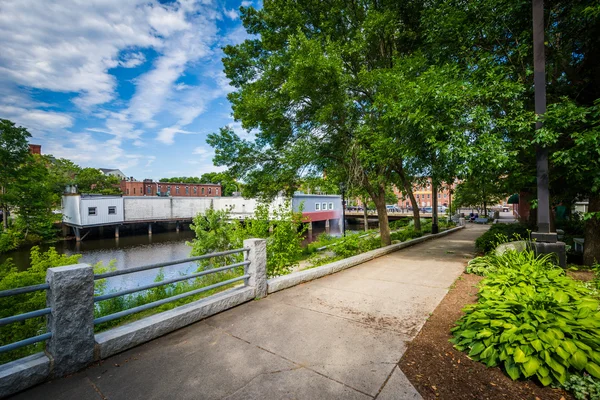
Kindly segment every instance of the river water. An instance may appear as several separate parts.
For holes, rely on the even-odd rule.
[[[185,243],[195,239],[195,233],[188,229],[178,232],[159,232],[150,236],[146,234],[122,235],[118,240],[113,237],[92,238],[77,242],[73,240],[41,245],[41,250],[45,251],[51,247],[55,247],[58,253],[68,255],[81,254],[80,262],[90,264],[101,262],[106,266],[112,261],[116,270],[123,270],[140,266],[182,259],[190,257],[191,247]],[[153,282],[158,273],[158,269],[151,270],[122,275],[108,279],[108,289],[123,289],[135,287]],[[30,267],[29,248],[23,248],[4,254],[0,255],[0,264],[10,257],[15,265],[21,270],[25,270]],[[173,278],[196,270],[198,265],[194,262],[174,265],[162,268],[166,279]],[[319,234],[325,231],[324,227],[315,226],[312,236],[307,236],[304,241],[304,245],[315,240]],[[347,227],[347,231],[362,231],[363,226],[352,221]],[[330,234],[339,235],[339,229],[332,227]],[[377,226],[376,222],[370,222],[368,227],[373,228]]]

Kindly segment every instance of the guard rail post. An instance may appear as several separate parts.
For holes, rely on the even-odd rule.
[[[267,276],[266,265],[267,261],[266,248],[266,239],[246,239],[243,243],[244,247],[250,250],[246,252],[245,259],[251,263],[245,267],[245,274],[249,274],[250,276],[246,281],[246,285],[250,286],[255,288],[255,299],[259,299],[265,297],[267,294]]]
[[[51,339],[47,343],[46,349],[53,362],[52,376],[59,377],[78,371],[93,362],[95,340],[94,339],[94,275],[92,266],[87,264],[78,264],[74,265],[47,269],[46,282],[50,285],[47,294],[47,306],[51,308],[51,312],[48,318],[48,330],[53,333]]]

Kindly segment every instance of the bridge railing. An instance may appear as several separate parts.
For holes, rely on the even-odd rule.
[[[0,346],[0,354],[46,340],[45,351],[4,364],[0,366],[0,398],[4,397],[41,382],[51,377],[59,377],[78,371],[95,361],[135,346],[247,301],[264,297],[267,293],[266,256],[266,241],[262,239],[246,239],[242,248],[178,260],[97,274],[95,276],[92,265],[80,264],[47,269],[46,283],[32,286],[0,291],[0,298],[41,291],[46,291],[46,308],[11,316],[0,319],[0,327],[33,318],[46,317],[46,332],[29,338]],[[95,295],[95,282],[103,279],[185,263],[232,255],[240,254],[244,256],[242,261],[210,269],[128,289]],[[243,267],[241,275],[111,314],[95,317],[96,305],[99,302],[162,286],[232,270]],[[218,288],[239,283],[243,284],[166,311],[98,333],[94,332],[94,326]]]
[[[45,341],[51,338],[52,334],[50,331],[42,334],[31,337],[25,339],[0,346],[0,353],[3,353],[11,351],[40,342]],[[0,327],[29,319],[42,317],[51,313],[51,307],[47,307],[42,309],[41,309],[3,318],[0,318]],[[38,291],[46,291],[50,286],[46,283],[44,284],[34,285],[30,286],[7,290],[0,291],[0,298],[10,297]]]
[[[141,286],[124,290],[117,291],[94,297],[94,303],[158,287],[201,277],[220,272],[231,270],[242,266],[246,269],[244,274],[240,276],[179,294],[118,312],[100,317],[94,319],[94,325],[97,325],[150,309],[191,296],[241,281],[246,285],[250,276],[247,272],[247,268],[250,264],[250,261],[244,261],[216,268],[212,268],[199,272]],[[191,262],[247,252],[250,251],[250,248],[242,248],[233,250],[208,254],[206,255],[137,267],[124,270],[113,271],[94,275],[94,280],[98,280],[123,275]]]

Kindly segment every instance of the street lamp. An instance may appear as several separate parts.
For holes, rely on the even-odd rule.
[[[557,242],[557,234],[550,231],[549,177],[548,166],[548,149],[542,145],[536,145],[537,193],[538,200],[537,213],[538,231],[531,234],[532,238],[536,239],[536,249],[538,253],[554,253],[558,255],[559,264],[564,267],[566,263],[564,243]],[[535,108],[535,113],[539,119],[546,111],[545,53],[544,36],[544,19],[543,0],[533,0],[533,36],[534,70]],[[535,127],[537,131],[542,128],[542,122],[538,120]]]
[[[342,198],[342,232],[344,237],[346,236],[345,233],[346,233],[345,224],[345,207],[346,203],[345,198],[345,194],[346,186],[344,182],[340,182],[339,187],[341,192]]]

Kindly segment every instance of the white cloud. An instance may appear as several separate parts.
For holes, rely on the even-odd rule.
[[[43,145],[44,153],[52,154],[57,157],[69,159],[78,164],[85,167],[112,168],[118,168],[122,170],[136,166],[144,156],[125,151],[121,146],[121,141],[115,138],[105,141],[96,140],[90,133],[79,133],[74,135],[73,134],[65,135],[59,138],[54,138]]]
[[[252,5],[254,3],[251,1],[245,0],[241,2],[241,6],[244,7],[248,7]]]
[[[125,68],[133,68],[142,65],[146,60],[146,59],[144,54],[140,52],[135,52],[137,53],[131,53],[124,55],[119,63],[119,65]]]
[[[31,109],[3,104],[0,104],[0,115],[4,118],[10,119],[17,124],[25,127],[33,133],[36,131],[44,131],[57,129],[70,128],[73,124],[73,118],[67,114],[63,113],[35,109]]]
[[[157,140],[158,140],[166,144],[174,144],[174,138],[176,134],[196,134],[199,132],[195,132],[187,131],[182,129],[177,125],[172,126],[164,128],[158,133]]]
[[[234,20],[238,18],[239,16],[237,10],[233,9],[225,9],[223,12],[225,16],[227,16],[229,19]]]
[[[197,147],[193,150],[192,154],[197,155],[206,155],[210,153],[212,151],[202,147]]]

